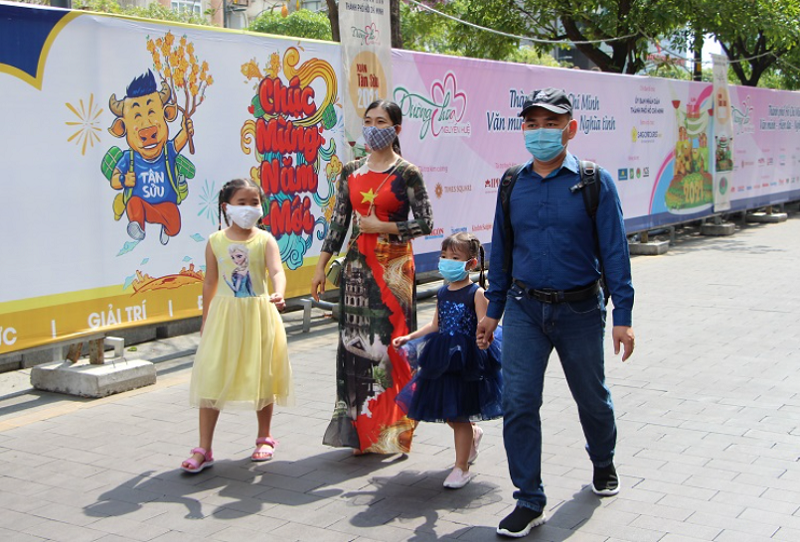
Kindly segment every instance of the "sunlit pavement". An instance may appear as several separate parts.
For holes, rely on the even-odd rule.
[[[294,368],[298,406],[277,409],[272,431],[280,443],[272,462],[250,463],[256,427],[253,413],[227,411],[221,416],[214,448],[217,464],[198,475],[186,475],[177,468],[197,441],[197,412],[187,405],[190,355],[199,337],[192,335],[144,345],[127,356],[172,360],[160,363],[157,385],[96,401],[25,390],[24,384],[0,397],[0,541],[146,541],[241,540],[307,541],[496,540],[495,527],[515,506],[502,444],[502,421],[487,422],[473,481],[460,491],[441,487],[454,459],[452,433],[445,425],[420,424],[410,456],[352,456],[349,450],[325,448],[320,442],[333,407],[336,324],[317,311],[311,333],[301,333],[296,314],[290,314],[290,358]],[[619,496],[600,499],[589,490],[591,471],[575,409],[556,357],[551,360],[545,389],[543,471],[548,499],[548,524],[535,529],[528,540],[584,542],[800,541],[800,340],[800,215],[781,224],[749,226],[726,238],[679,237],[665,256],[634,258],[636,352],[630,361],[621,364],[607,337],[607,373],[620,425],[616,460],[623,484]],[[420,323],[431,318],[434,303],[424,300],[419,307]]]

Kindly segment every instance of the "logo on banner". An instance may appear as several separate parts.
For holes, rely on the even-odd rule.
[[[444,188],[444,193],[449,194],[471,192],[472,190],[472,185],[459,184],[457,185],[446,185],[442,188]]]
[[[403,115],[407,121],[420,123],[419,139],[423,140],[430,135],[434,137],[449,136],[471,137],[471,123],[463,121],[467,109],[468,99],[465,91],[459,90],[456,75],[452,72],[448,72],[442,80],[433,81],[428,95],[413,92],[409,89],[399,86],[395,89],[393,96],[395,102],[401,107]]]
[[[436,239],[443,238],[444,234],[444,229],[442,228],[434,228],[429,235],[425,236],[425,239]]]
[[[351,27],[352,35],[355,38],[360,40],[361,45],[380,45],[380,33],[376,26],[375,22],[363,28]]]
[[[441,183],[437,183],[434,189],[435,194],[437,198],[441,198],[444,194],[454,194],[472,192],[472,185],[468,184],[442,185]]]
[[[326,234],[335,199],[334,183],[342,169],[342,164],[336,153],[336,141],[324,135],[337,124],[337,114],[334,105],[338,98],[335,72],[329,63],[321,59],[311,58],[300,64],[301,53],[294,47],[288,47],[281,58],[277,52],[272,54],[263,74],[255,59],[243,65],[241,71],[247,78],[256,80],[254,96],[248,109],[254,118],[246,121],[241,131],[241,147],[245,154],[254,154],[258,165],[250,169],[250,177],[261,186],[267,196],[265,223],[279,242],[282,261],[292,270],[302,266],[305,253],[312,245],[314,230],[321,228],[320,239]],[[315,206],[322,207],[322,216],[314,216]],[[327,182],[320,183],[320,176]]]
[[[631,141],[634,143],[640,142],[643,143],[650,143],[659,138],[662,137],[660,132],[657,130],[640,130],[635,127],[631,128]]]
[[[751,115],[753,111],[753,107],[749,105],[750,95],[741,102],[742,109],[738,109],[736,106],[732,105],[730,107],[733,119],[733,123],[735,128],[735,134],[745,134],[754,133],[755,127],[751,120]]]
[[[626,168],[622,168],[618,169],[618,180],[621,181],[627,181],[628,179],[628,169]]]

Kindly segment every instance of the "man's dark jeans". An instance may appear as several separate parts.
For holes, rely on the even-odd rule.
[[[582,301],[547,304],[528,297],[515,285],[509,290],[503,323],[502,356],[504,387],[504,442],[512,481],[517,489],[514,496],[518,504],[541,512],[547,504],[541,477],[542,434],[540,414],[545,370],[553,347],[558,353],[569,388],[576,403],[590,458],[594,466],[600,467],[612,464],[617,434],[610,392],[605,384],[603,340],[606,314],[602,292],[591,298]]]

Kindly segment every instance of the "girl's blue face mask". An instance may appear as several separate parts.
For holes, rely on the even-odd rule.
[[[452,283],[462,280],[468,276],[468,272],[465,265],[469,262],[463,261],[440,258],[438,266],[439,271],[445,280]]]
[[[569,128],[569,125],[563,129],[551,129],[543,128],[524,131],[525,144],[526,148],[536,160],[546,162],[553,159],[557,156],[564,150],[565,146],[562,141],[563,132]]]

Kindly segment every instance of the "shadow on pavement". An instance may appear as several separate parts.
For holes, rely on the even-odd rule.
[[[594,494],[588,485],[580,491],[573,494],[572,499],[565,501],[548,514],[548,520],[546,524],[533,530],[530,536],[530,540],[546,540],[550,542],[562,542],[579,533],[578,529],[590,520],[596,510],[601,506],[602,498]]]
[[[489,504],[503,502],[499,487],[476,479],[463,488],[456,490],[443,489],[441,485],[448,471],[405,471],[392,477],[375,477],[370,480],[370,488],[344,493],[341,498],[366,507],[350,519],[351,525],[361,528],[376,528],[393,521],[407,528],[413,527],[413,536],[406,540],[413,542],[434,540],[456,540],[470,530],[469,539],[485,539],[494,538],[495,528],[468,525],[437,536],[436,529],[441,513],[455,512],[464,514],[465,524],[470,523],[468,512]],[[455,524],[461,523],[456,519],[448,518],[449,522]],[[379,530],[374,537],[380,539]]]
[[[273,460],[263,463],[254,463],[248,459],[232,460],[216,460],[213,466],[197,474],[186,473],[179,469],[164,471],[148,470],[99,495],[96,502],[84,507],[85,515],[93,517],[120,517],[137,511],[152,503],[173,503],[186,507],[185,519],[201,519],[210,515],[220,519],[233,519],[258,513],[272,505],[300,506],[341,495],[343,490],[334,486],[339,483],[391,465],[406,456],[381,456],[356,458],[337,450],[296,461]],[[315,477],[290,478],[286,473],[312,473],[316,471],[323,474],[332,481],[321,481]],[[213,507],[211,512],[204,512],[203,507]],[[211,496],[213,502],[203,501]]]

